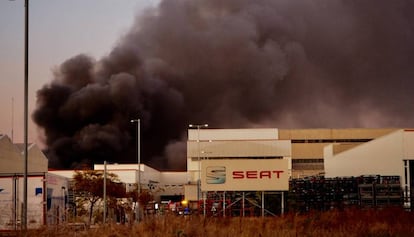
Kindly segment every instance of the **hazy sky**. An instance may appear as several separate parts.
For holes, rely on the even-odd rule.
[[[81,53],[85,53],[97,59],[108,54],[122,34],[126,33],[132,24],[135,16],[145,8],[158,4],[159,0],[30,0],[29,13],[29,99],[29,114],[34,109],[36,101],[36,91],[52,80],[52,70],[67,59]],[[24,82],[24,0],[9,1],[5,0],[0,0],[0,99],[1,103],[0,124],[0,134],[6,134],[11,136],[12,127],[14,123],[14,142],[23,142],[23,109],[24,103],[23,98]],[[29,143],[37,140],[36,126],[30,121],[29,128]],[[12,110],[12,98],[14,98],[14,114]],[[12,123],[12,113],[14,118]]]
[[[240,128],[263,127],[294,128],[404,127],[412,127],[414,115],[414,66],[414,0],[167,0],[161,1],[145,0],[76,0],[30,0],[30,115],[43,130],[51,167],[72,168],[84,163],[90,164],[106,160],[120,163],[135,160],[135,127],[129,120],[140,117],[141,123],[143,161],[157,168],[185,169],[186,135],[188,124],[208,123],[210,128]],[[21,142],[23,133],[23,53],[24,11],[23,0],[15,1],[0,0],[0,63],[2,112],[0,116],[0,132],[11,135],[12,101],[14,97],[14,142]],[[36,126],[30,122],[29,140],[38,142]],[[158,6],[142,15],[144,7]],[[39,95],[35,111],[36,91]]]

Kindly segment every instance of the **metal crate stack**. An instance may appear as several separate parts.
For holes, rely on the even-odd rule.
[[[342,208],[346,206],[354,205],[358,205],[358,190],[357,181],[354,177],[332,178],[327,179],[323,177],[313,177],[306,179],[294,179],[290,181],[290,189],[288,199],[288,206],[289,210],[298,211],[300,212],[312,210],[327,210],[335,208]]]
[[[369,175],[368,176],[328,178],[320,177],[313,177],[301,179],[294,179],[290,180],[288,198],[288,211],[305,212],[311,210],[319,210],[340,209],[353,206],[357,206],[363,208],[367,208],[393,206],[402,206],[403,200],[402,190],[400,184],[400,176],[391,176]]]
[[[358,179],[358,190],[360,205],[363,208],[371,208],[375,206],[376,205],[375,194],[375,184],[380,181],[379,176],[375,175],[368,175],[364,176],[360,176]]]
[[[363,182],[358,185],[359,189],[360,203],[361,207],[375,207],[377,208],[393,206],[402,206],[403,201],[402,188],[401,190],[400,180],[400,176],[381,176],[363,176],[362,179]]]
[[[392,206],[401,206],[403,203],[403,198],[402,191],[400,183],[399,176],[381,176],[380,182],[379,183],[375,185],[375,203],[377,207]]]

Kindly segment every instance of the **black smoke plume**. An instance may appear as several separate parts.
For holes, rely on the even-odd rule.
[[[142,158],[145,163],[161,169],[185,169],[185,135],[189,123],[208,123],[214,127],[226,128],[255,127],[299,128],[328,127],[412,127],[414,111],[414,1],[408,0],[300,0],[166,0],[139,16],[128,33],[121,38],[109,55],[97,60],[85,55],[78,55],[61,64],[55,72],[53,81],[38,91],[38,104],[32,118],[44,132],[51,167],[68,168],[105,160],[116,162],[135,162],[136,124],[130,124],[131,119],[141,118]]]

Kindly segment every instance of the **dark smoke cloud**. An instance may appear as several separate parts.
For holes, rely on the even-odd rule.
[[[56,70],[54,80],[38,92],[38,105],[32,119],[44,130],[51,166],[55,168],[74,167],[84,163],[101,162],[105,160],[117,162],[135,162],[135,124],[130,123],[130,119],[141,118],[142,158],[145,163],[163,169],[185,169],[185,136],[188,123],[208,123],[214,127],[228,128],[249,127],[307,128],[312,127],[412,127],[413,121],[414,81],[414,2],[409,0],[364,0],[306,0],[301,1],[275,0],[165,0],[155,9],[151,9],[139,16],[129,32],[121,38],[109,55],[96,61],[85,55],[76,56],[66,61]]]

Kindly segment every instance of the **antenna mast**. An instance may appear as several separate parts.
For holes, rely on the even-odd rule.
[[[11,117],[12,115],[11,120],[11,140],[13,144],[14,142],[14,97],[12,97],[12,112]]]

